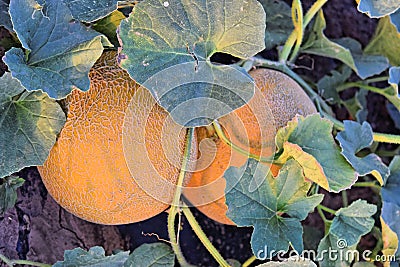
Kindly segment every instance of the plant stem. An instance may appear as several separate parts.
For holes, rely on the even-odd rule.
[[[300,0],[294,0],[292,6],[292,18],[295,29],[296,35],[296,42],[292,52],[292,54],[289,60],[289,62],[291,62],[295,60],[300,49],[301,44],[302,44],[304,32],[303,21],[303,11]]]
[[[2,261],[9,266],[12,267],[18,264],[19,265],[26,265],[42,267],[50,267],[53,265],[49,264],[46,264],[38,262],[36,262],[25,260],[11,260],[4,256],[5,255],[0,254],[0,260]]]
[[[336,213],[336,211],[327,207],[322,205],[323,204],[319,204],[317,207],[324,211],[325,211],[332,214],[333,215],[337,214]]]
[[[342,196],[342,202],[344,207],[347,207],[348,205],[348,199],[347,192],[348,191],[344,190],[341,192]]]
[[[323,212],[322,208],[320,207],[323,205],[318,205],[317,208],[318,213],[323,221],[324,225],[324,230],[325,234],[327,234],[329,230],[331,222],[332,221],[328,220]]]
[[[193,139],[194,133],[194,128],[189,128],[187,132],[185,147],[185,151],[184,151],[181,169],[179,175],[173,200],[171,204],[171,207],[169,211],[168,220],[168,232],[171,243],[172,248],[176,256],[178,261],[181,266],[191,266],[185,259],[179,246],[176,234],[175,227],[175,218],[179,211],[179,207],[182,190],[182,187],[188,163],[190,157],[191,147]]]
[[[194,216],[187,205],[183,203],[182,206],[182,210],[190,225],[197,236],[205,247],[210,253],[220,266],[227,267],[231,266],[224,260],[224,259],[218,251],[213,245],[205,234],[196,220]]]
[[[357,182],[354,184],[352,185],[355,187],[369,187],[374,188],[380,190],[381,188],[381,186],[375,183],[377,182],[373,181],[369,181],[367,182]]]
[[[247,267],[251,265],[255,260],[257,260],[256,256],[252,255],[254,256],[252,256],[248,259],[242,264],[242,267]]]
[[[280,62],[286,62],[289,56],[289,54],[292,49],[292,48],[296,41],[297,37],[296,28],[290,35],[287,40],[283,48],[279,58]],[[328,0],[317,0],[311,7],[307,12],[303,20],[303,30],[305,29],[307,25],[311,22],[312,19],[315,15],[322,7]],[[297,54],[292,53],[291,58],[296,58]]]
[[[396,144],[400,144],[400,136],[391,134],[377,133],[374,132],[373,135],[373,141],[379,142]],[[334,118],[325,112],[321,112],[323,116],[330,120],[338,130],[344,130],[344,124],[338,120]]]
[[[355,87],[359,87],[364,88],[361,86],[368,86],[368,84],[378,82],[388,81],[389,77],[385,76],[384,77],[380,77],[368,79],[364,80],[360,82],[349,82],[338,86],[336,90],[339,92],[343,91],[347,89]],[[372,89],[375,91],[376,91],[376,89]],[[363,88],[367,90],[369,89]],[[381,90],[380,88],[379,90]]]
[[[256,155],[253,154],[248,151],[245,150],[233,143],[227,138],[217,120],[216,119],[213,123],[214,128],[216,133],[221,140],[228,145],[232,147],[234,150],[247,157],[255,159],[261,162],[272,163],[279,164],[279,162],[274,161],[274,158],[272,157],[267,158]]]

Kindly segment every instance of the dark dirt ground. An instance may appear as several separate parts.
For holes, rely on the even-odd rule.
[[[64,250],[77,247],[88,248],[97,245],[103,246],[108,254],[115,249],[132,250],[143,243],[156,242],[158,237],[149,234],[156,234],[163,239],[168,239],[166,228],[166,220],[167,216],[165,212],[151,219],[139,223],[120,226],[106,226],[98,225],[84,221],[63,210],[48,194],[35,167],[31,167],[21,171],[19,175],[27,181],[19,191],[18,201],[15,208],[8,211],[0,221],[0,252],[10,258],[15,259],[27,259],[47,263],[53,263],[62,259]],[[351,37],[359,41],[364,47],[373,34],[377,22],[360,13],[355,9],[355,0],[330,0],[324,8],[327,24],[326,35],[330,38]],[[199,222],[210,239],[225,258],[232,258],[243,262],[252,255],[249,243],[252,229],[223,225],[208,219],[196,210],[193,211]],[[180,234],[183,252],[188,261],[198,266],[217,266],[216,262],[211,257],[191,230],[186,220],[182,220],[182,230]],[[369,111],[368,120],[375,131],[398,133],[385,108],[386,100],[381,96],[374,94],[368,94],[368,107]],[[338,65],[337,61],[315,56],[307,56],[297,60],[296,65],[310,67],[313,61],[313,69],[298,68],[296,71],[307,76],[316,81]],[[370,189],[360,188],[354,188],[348,192],[349,201],[361,198],[367,199],[371,204],[379,201]],[[323,232],[323,225],[318,215],[314,213],[303,222],[306,227],[306,233],[310,228],[313,234],[321,237]],[[340,195],[326,195],[324,204],[334,209],[338,208],[342,205]],[[374,248],[376,241],[373,236],[368,235],[362,239],[361,246],[365,248]],[[335,108],[339,119],[348,119],[348,114],[341,109]],[[316,243],[306,237],[305,247],[315,248]],[[0,60],[0,75],[7,69],[4,63]],[[7,37],[8,33],[0,27],[0,38]],[[303,1],[306,11],[313,1]],[[273,56],[274,52],[262,52],[263,55]],[[0,58],[4,53],[4,47],[0,47]]]

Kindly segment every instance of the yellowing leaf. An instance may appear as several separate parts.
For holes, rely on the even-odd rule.
[[[395,255],[395,254],[398,249],[398,244],[399,240],[397,234],[387,225],[382,217],[380,217],[380,221],[382,226],[382,237],[383,245],[382,254],[387,257],[389,258],[390,256]],[[385,267],[389,267],[391,262],[387,261],[383,262],[384,266]]]

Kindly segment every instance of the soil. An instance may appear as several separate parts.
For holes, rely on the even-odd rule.
[[[18,192],[18,201],[15,207],[7,212],[4,217],[0,218],[0,253],[12,259],[27,259],[47,263],[52,263],[63,259],[64,250],[79,247],[87,249],[96,245],[103,246],[108,254],[117,249],[132,250],[144,243],[156,242],[160,239],[168,239],[166,224],[167,212],[143,222],[119,226],[106,226],[93,224],[80,219],[63,210],[48,194],[35,167],[31,167],[23,170],[18,174],[27,181]],[[354,0],[329,0],[324,9],[327,26],[325,33],[329,38],[351,37],[357,40],[364,46],[368,43],[378,22],[356,11]],[[207,218],[195,209],[192,209],[203,229],[212,242],[225,258],[234,258],[242,263],[251,256],[250,239],[253,228],[240,228],[219,224]],[[218,266],[192,231],[187,221],[183,218],[180,238],[183,252],[189,262],[198,266]],[[385,108],[386,100],[381,96],[374,94],[368,94],[368,120],[375,131],[398,133]],[[337,61],[316,56],[304,56],[295,63],[299,67],[295,71],[316,81],[333,69],[338,65]],[[319,216],[313,213],[303,223],[306,233],[312,233],[305,238],[305,248],[316,248],[315,237],[320,239],[323,234],[323,225]],[[347,192],[349,202],[359,198],[367,199],[371,203],[379,203],[378,196],[367,188],[354,188]],[[341,195],[327,194],[324,201],[326,205],[334,209],[341,207],[342,203]],[[361,246],[365,248],[374,248],[376,241],[373,236],[369,235],[362,239]],[[339,119],[346,119],[349,115],[342,109],[335,107],[335,111]],[[9,37],[8,31],[0,27],[0,39]],[[261,55],[272,57],[277,53],[273,51],[264,51]],[[6,69],[6,65],[0,60],[0,76]],[[306,10],[315,1],[302,1]],[[4,47],[0,47],[0,58],[4,53]]]

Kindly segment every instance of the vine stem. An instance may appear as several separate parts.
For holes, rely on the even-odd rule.
[[[249,267],[256,259],[257,261],[257,257],[253,255],[254,256],[252,256],[248,259],[242,264],[242,267]]]
[[[191,149],[194,133],[194,128],[189,128],[187,132],[185,147],[182,163],[182,165],[177,182],[176,189],[170,209],[167,221],[168,221],[168,232],[171,243],[172,248],[176,256],[178,261],[181,266],[191,266],[184,257],[179,245],[176,234],[175,227],[175,220],[176,216],[179,212],[179,208],[180,200],[182,192],[182,187],[186,172],[190,156]]]
[[[280,62],[286,62],[293,47],[293,46],[296,42],[298,34],[295,29],[289,36],[284,46],[280,55]],[[303,29],[301,30],[304,30],[306,26],[310,23],[312,19],[315,15],[322,7],[328,0],[317,0],[311,7],[307,12],[303,20]],[[292,53],[291,58],[292,60],[296,58],[298,50],[297,50]]]
[[[218,251],[213,245],[205,234],[196,220],[194,216],[187,205],[184,202],[182,205],[182,211],[184,214],[193,230],[202,243],[221,267],[228,267],[230,266],[224,259]]]
[[[382,187],[377,184],[376,183],[375,181],[371,181],[369,182],[357,182],[352,186],[357,187],[369,187],[374,188],[380,190]]]
[[[27,265],[41,267],[50,267],[53,265],[49,264],[46,264],[38,262],[36,262],[25,260],[11,260],[4,256],[5,255],[0,254],[0,260],[1,260],[6,264],[11,267],[15,266],[16,265]]]
[[[255,159],[261,162],[278,164],[280,163],[276,161],[275,162],[273,157],[268,157],[268,158],[255,155],[231,142],[226,136],[217,120],[213,121],[213,126],[215,130],[215,132],[222,141],[233,148],[234,150],[247,157]]]
[[[320,204],[319,203],[318,208],[320,208],[322,210],[332,214],[333,215],[337,214],[336,213],[336,211]]]

